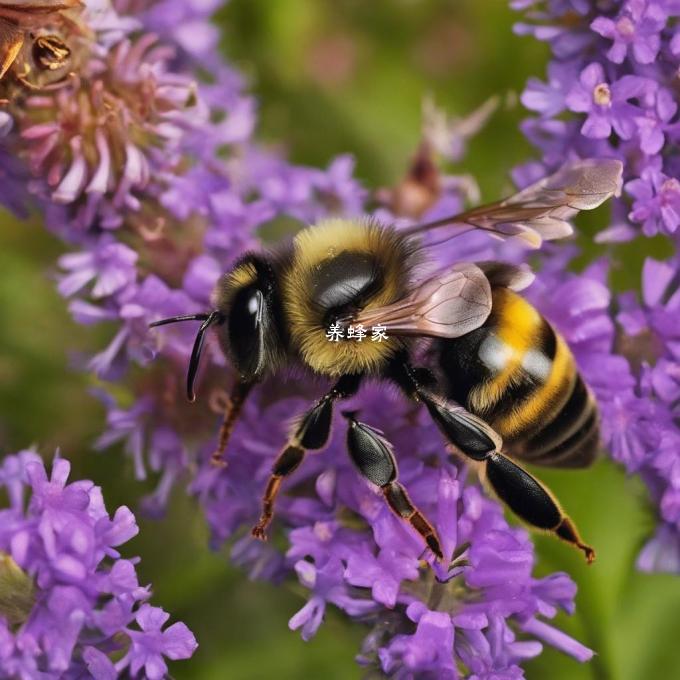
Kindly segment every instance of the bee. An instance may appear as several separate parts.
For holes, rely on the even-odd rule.
[[[593,549],[583,541],[576,526],[547,487],[523,467],[523,463],[566,468],[583,468],[593,463],[599,444],[598,409],[567,345],[558,332],[520,293],[534,278],[527,268],[499,262],[458,263],[431,275],[422,275],[422,253],[430,247],[422,237],[445,226],[451,230],[445,240],[472,230],[482,230],[500,239],[521,238],[531,246],[572,233],[568,220],[579,211],[593,209],[620,191],[622,163],[607,158],[575,161],[511,197],[433,222],[399,229],[369,220],[330,219],[300,231],[289,246],[270,252],[248,252],[215,285],[213,311],[154,321],[152,327],[188,320],[201,321],[190,358],[187,377],[187,397],[195,400],[194,385],[207,330],[214,329],[220,346],[239,376],[227,408],[213,459],[219,464],[240,410],[252,386],[293,362],[335,384],[296,421],[288,440],[275,461],[263,496],[261,516],[251,534],[264,540],[282,481],[301,465],[308,451],[324,448],[330,435],[334,403],[353,396],[366,378],[392,382],[409,398],[425,405],[450,450],[477,469],[486,486],[529,526],[551,533],[583,551],[588,564],[596,557]],[[414,529],[438,559],[444,558],[435,527],[413,503],[400,481],[393,446],[382,433],[357,419],[355,412],[343,412],[347,420],[347,450],[359,473],[379,488],[392,511]],[[380,341],[350,337],[349,328],[379,327],[384,331]],[[329,341],[330,332],[345,336],[335,342]]]
[[[4,78],[30,40],[30,58],[38,70],[46,72],[57,71],[67,65],[71,55],[71,50],[59,36],[52,34],[38,35],[36,31],[59,15],[62,11],[81,6],[80,0],[0,0],[0,81]],[[25,68],[26,73],[17,76],[21,82],[30,86],[26,78],[29,69],[27,64]]]

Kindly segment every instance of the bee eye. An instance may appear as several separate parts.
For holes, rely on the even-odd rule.
[[[261,320],[263,305],[263,294],[257,289],[250,288],[240,292],[235,296],[229,316],[230,326],[239,331],[248,334],[260,324]]]
[[[235,295],[228,318],[228,326],[229,346],[234,362],[241,373],[245,375],[255,375],[261,370],[264,351],[264,326],[266,309],[264,297],[260,289],[249,287],[240,291]]]

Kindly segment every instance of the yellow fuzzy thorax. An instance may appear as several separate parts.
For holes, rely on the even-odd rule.
[[[368,221],[336,219],[330,219],[300,231],[294,240],[291,266],[283,276],[284,303],[292,341],[303,361],[319,374],[331,376],[363,372],[371,373],[379,370],[398,348],[398,338],[389,338],[380,342],[371,341],[370,332],[361,342],[351,339],[332,342],[326,336],[328,329],[323,324],[323,310],[315,309],[310,300],[310,279],[322,263],[345,252],[365,253],[376,257],[383,273],[383,284],[367,303],[364,309],[372,309],[392,303],[404,294],[410,272],[408,243],[392,230]]]

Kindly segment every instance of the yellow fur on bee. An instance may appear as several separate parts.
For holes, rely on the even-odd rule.
[[[475,387],[469,395],[469,401],[475,412],[483,414],[492,412],[494,407],[508,391],[524,380],[523,363],[527,354],[534,349],[540,327],[544,322],[539,312],[527,300],[507,289],[495,289],[493,303],[498,322],[494,334],[507,352],[502,370],[491,379]],[[532,425],[548,422],[560,411],[570,394],[576,378],[576,369],[574,359],[564,339],[555,331],[556,341],[555,355],[550,364],[550,371],[539,386],[526,398],[519,401],[510,412],[489,422],[505,438],[510,438],[517,433],[524,432]]]
[[[229,275],[229,285],[236,289],[239,289],[247,286],[253,283],[257,277],[257,272],[255,266],[250,262],[246,262],[232,271]]]
[[[366,253],[376,258],[383,275],[383,284],[367,302],[365,310],[390,304],[404,295],[409,278],[411,257],[408,243],[393,230],[365,220],[329,219],[301,231],[294,240],[291,265],[283,275],[284,303],[292,341],[304,361],[315,371],[323,375],[334,376],[350,373],[376,372],[399,347],[398,338],[389,338],[380,342],[371,341],[370,329],[366,329],[369,334],[360,342],[354,339],[335,342],[329,341],[323,319],[323,310],[315,309],[310,299],[311,278],[322,263],[344,252]]]
[[[474,411],[482,413],[493,408],[516,378],[520,378],[521,363],[527,350],[534,345],[537,330],[542,322],[542,318],[535,308],[520,296],[505,288],[498,288],[493,291],[493,309],[498,318],[498,324],[494,334],[510,352],[505,362],[503,370],[488,381],[475,387],[468,397]]]
[[[575,364],[571,353],[562,337],[557,334],[557,344],[555,357],[552,363],[550,374],[544,383],[524,401],[519,403],[507,416],[494,420],[493,425],[504,437],[509,437],[514,433],[526,431],[530,425],[538,425],[542,422],[549,422],[560,412],[570,395],[577,375]]]
[[[257,271],[252,262],[244,262],[227,274],[223,275],[220,279],[211,297],[211,301],[214,306],[225,305],[231,298],[235,292],[242,289],[253,283],[257,280]]]

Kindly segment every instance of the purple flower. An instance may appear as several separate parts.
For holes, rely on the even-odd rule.
[[[163,656],[173,660],[190,658],[197,647],[196,639],[184,623],[178,622],[163,630],[161,630],[170,617],[163,609],[143,604],[136,613],[135,619],[141,630],[128,630],[132,644],[127,656],[124,660],[116,665],[124,667],[129,663],[132,675],[136,676],[143,667],[144,676],[150,680],[158,680],[165,677],[168,669]]]
[[[674,234],[680,225],[680,180],[670,177],[651,166],[644,170],[639,178],[632,180],[626,184],[625,190],[634,200],[629,217],[631,221],[642,224],[645,235],[652,236],[658,233]]]
[[[144,419],[151,410],[151,400],[147,398],[139,401],[131,408],[127,410],[116,408],[114,400],[104,393],[103,399],[108,408],[107,419],[107,430],[100,436],[95,445],[96,448],[101,449],[108,447],[117,442],[121,441],[125,442],[125,450],[133,459],[136,479],[143,479],[147,476],[143,460],[143,452],[145,448],[144,439]]]
[[[219,36],[218,29],[207,20],[222,5],[222,0],[186,0],[180,3],[173,0],[112,0],[116,10],[122,14],[135,14],[141,18],[146,28],[176,43],[185,51],[193,57],[199,59],[213,58]]]
[[[29,213],[28,205],[30,196],[26,187],[28,180],[28,173],[26,169],[16,156],[4,147],[0,135],[0,203],[18,217],[25,219]]]
[[[434,673],[441,678],[458,678],[454,663],[454,626],[450,615],[444,612],[430,611],[416,604],[406,609],[406,616],[417,625],[416,630],[412,635],[398,635],[393,638],[387,647],[380,650],[379,655],[382,667],[385,673],[399,677],[399,673]]]
[[[61,294],[67,297],[74,295],[90,282],[95,282],[90,295],[96,299],[110,296],[134,282],[137,276],[136,265],[138,255],[131,249],[124,245],[102,237],[102,243],[97,246],[90,252],[81,252],[63,256],[58,260],[62,269],[68,270],[69,274],[62,277],[58,287]]]
[[[677,126],[670,123],[677,112],[678,108],[671,91],[665,88],[656,88],[654,92],[653,103],[645,109],[643,114],[635,117],[640,149],[649,156],[659,153],[663,149],[667,132],[674,131]]]
[[[628,401],[619,408],[620,417],[625,417],[631,421],[622,439],[626,445],[622,459],[628,468],[638,471],[648,485],[652,497],[658,504],[658,515],[663,524],[640,555],[639,564],[644,569],[668,569],[674,565],[680,531],[680,432],[677,421],[680,392],[680,297],[677,281],[677,259],[661,263],[648,257],[643,268],[641,304],[631,293],[621,297],[618,320],[631,339],[626,353],[636,365],[641,365],[640,375],[631,378],[632,388],[620,398]]]
[[[660,525],[656,533],[643,548],[638,556],[637,565],[641,571],[650,572],[665,572],[675,574],[680,573],[680,532],[668,525]]]
[[[565,100],[564,83],[574,81],[578,76],[578,70],[575,62],[553,62],[548,66],[548,83],[543,83],[540,79],[532,77],[528,81],[525,89],[521,96],[521,102],[526,108],[540,113],[542,117],[550,118],[562,112],[565,107]]]
[[[604,37],[613,41],[613,45],[607,52],[607,57],[616,64],[621,64],[629,51],[639,64],[651,64],[657,56],[661,43],[661,31],[665,26],[668,16],[664,3],[646,0],[628,0],[616,20],[601,16],[596,18],[590,25],[593,30]]]
[[[5,457],[0,473],[0,483],[10,494],[10,507],[0,511],[0,568],[3,586],[12,590],[12,596],[0,592],[0,676],[27,679],[38,677],[78,677],[90,671],[95,678],[117,678],[129,664],[133,677],[146,662],[147,677],[164,678],[166,668],[161,655],[174,659],[190,658],[197,642],[183,623],[176,623],[161,633],[160,628],[167,615],[158,623],[161,610],[144,603],[150,596],[149,588],[139,585],[133,561],[122,559],[117,548],[139,533],[135,518],[126,507],[119,508],[111,518],[105,507],[100,488],[89,481],[68,482],[70,466],[67,460],[55,457],[49,478],[40,458],[34,452],[27,451]],[[130,646],[124,658],[114,663],[109,655]],[[141,630],[131,627],[135,619]],[[113,619],[109,613],[114,610],[118,613]]]
[[[521,10],[530,9],[526,16],[532,23],[519,22],[515,24],[514,31],[519,35],[530,35],[541,41],[549,43],[552,51],[559,59],[569,59],[589,49],[593,42],[593,36],[580,21],[575,23],[573,19],[587,16],[590,9],[590,3],[586,0],[562,0],[544,2],[540,0],[513,0],[509,3],[514,9]],[[532,7],[539,4],[539,8]],[[545,9],[541,5],[548,5]]]
[[[626,3],[599,6],[585,5],[569,15],[572,21],[561,24],[559,41],[565,41],[567,34],[580,41],[589,34],[589,50],[565,54],[557,48],[557,36],[548,37],[555,49],[555,57],[548,65],[548,84],[531,78],[522,97],[525,105],[541,114],[541,120],[527,121],[522,125],[526,135],[542,152],[544,165],[551,169],[562,162],[567,155],[588,155],[615,156],[624,161],[624,179],[636,188],[638,180],[649,182],[648,174],[656,172],[671,178],[678,176],[678,165],[674,153],[660,154],[678,134],[678,109],[672,89],[675,76],[672,57],[667,59],[663,56],[673,52],[675,35],[667,18],[679,14],[676,4],[658,1],[632,0]],[[613,207],[618,217],[629,213],[632,224],[626,225],[620,217],[618,223],[601,235],[598,240],[627,240],[637,233],[634,224],[644,222],[646,218],[633,217],[634,212],[623,200]],[[534,18],[560,23],[570,11],[567,3],[549,3],[545,12],[534,12]],[[614,41],[606,56],[601,53],[606,49],[599,34],[611,37]],[[563,105],[577,115],[568,120],[563,115]],[[624,59],[629,47],[635,60]],[[656,233],[648,223],[644,234]],[[598,145],[594,149],[590,140],[596,140]],[[574,74],[581,71],[576,84]],[[647,206],[641,206],[643,213],[648,211]]]
[[[622,139],[630,139],[635,132],[635,117],[642,113],[638,107],[630,103],[630,99],[644,97],[655,84],[644,78],[633,76],[624,76],[611,84],[607,80],[603,67],[598,63],[591,63],[581,73],[578,81],[567,94],[565,102],[570,110],[588,115],[582,126],[581,131],[584,136],[596,139],[608,138],[613,129]]]

